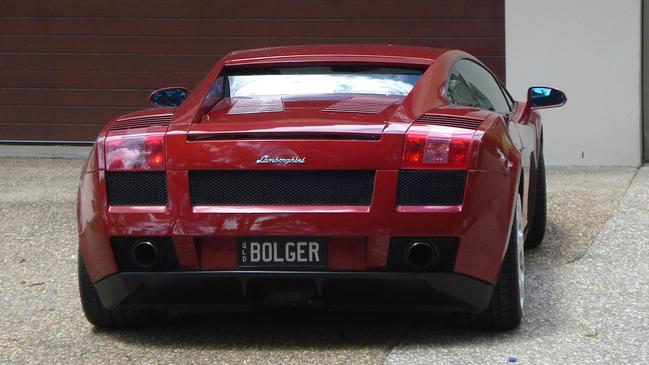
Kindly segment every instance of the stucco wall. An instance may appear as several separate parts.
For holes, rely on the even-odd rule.
[[[568,96],[568,104],[562,108],[541,111],[544,123],[545,155],[547,165],[638,166],[641,161],[641,0],[612,1],[608,0],[547,0],[543,1],[521,0],[506,0],[506,71],[508,88],[516,99],[524,98],[527,88],[532,85],[547,85],[562,89]]]

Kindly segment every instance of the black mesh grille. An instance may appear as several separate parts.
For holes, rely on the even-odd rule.
[[[167,205],[167,189],[166,176],[165,172],[106,172],[106,180],[108,199],[109,205]]]
[[[191,196],[192,205],[371,205],[375,171],[192,171],[189,176]]]
[[[450,171],[401,171],[399,175],[399,182],[397,203],[401,205],[462,205],[465,187],[466,171]]]

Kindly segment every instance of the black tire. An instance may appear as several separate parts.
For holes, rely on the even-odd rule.
[[[493,330],[510,330],[519,326],[522,318],[522,307],[521,294],[524,289],[519,283],[519,273],[518,269],[519,261],[519,253],[517,247],[517,216],[515,212],[507,250],[504,259],[498,281],[494,289],[490,303],[487,309],[480,313],[468,315],[468,323],[471,328]],[[520,245],[525,245],[522,241]]]
[[[541,148],[537,171],[536,186],[534,210],[531,225],[525,243],[525,248],[534,248],[539,246],[543,241],[546,229],[547,211],[547,200],[546,179],[544,159],[543,155],[543,151]]]
[[[97,328],[125,328],[144,327],[159,323],[165,319],[167,315],[167,310],[151,309],[117,309],[109,310],[104,308],[93,284],[88,274],[80,253],[78,254],[78,273],[80,296],[83,311],[87,320]]]

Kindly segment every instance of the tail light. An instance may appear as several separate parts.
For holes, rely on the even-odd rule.
[[[144,170],[148,171],[165,170],[166,163],[165,159],[164,136],[167,127],[161,127],[152,127],[110,132],[107,137],[104,145],[106,161],[106,169],[110,171],[127,170],[131,171]]]
[[[474,131],[461,128],[457,128],[433,125],[419,124],[413,124],[406,133],[402,158],[402,169],[439,169],[460,170],[468,168],[468,162],[471,150],[472,142]]]

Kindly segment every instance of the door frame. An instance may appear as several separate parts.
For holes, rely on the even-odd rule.
[[[643,156],[643,161],[649,161],[649,45],[645,42],[649,42],[649,2],[645,1],[641,1],[642,11],[642,20],[641,24],[642,30],[641,38],[642,66],[642,83],[641,92],[642,112]]]

